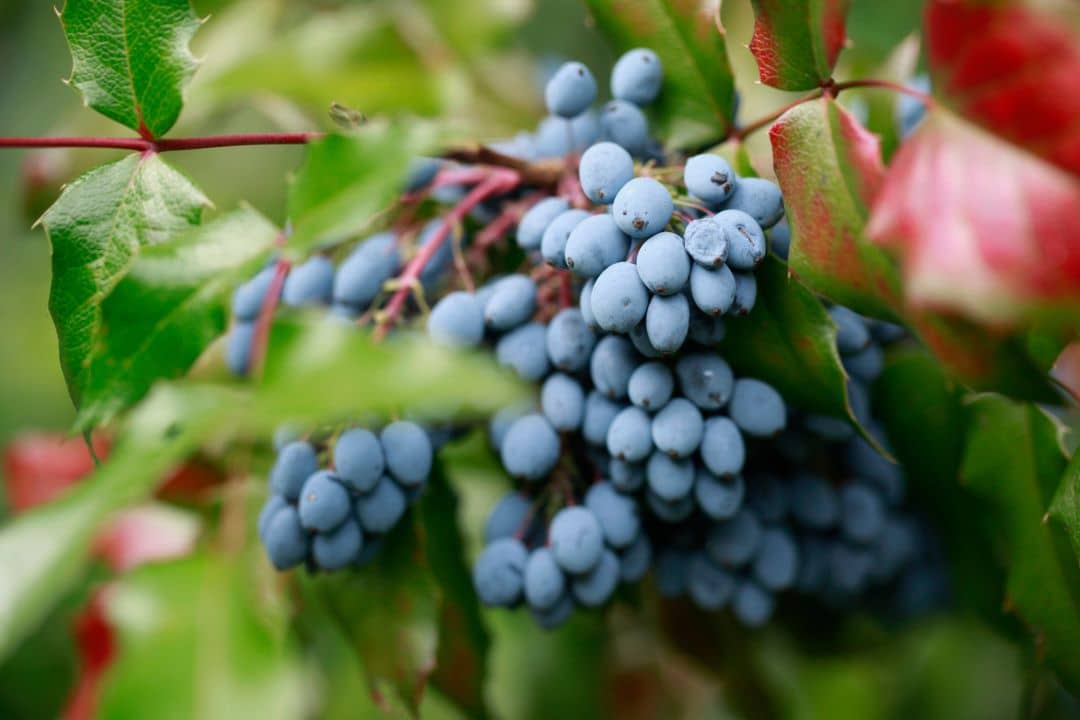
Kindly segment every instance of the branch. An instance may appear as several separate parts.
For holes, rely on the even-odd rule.
[[[806,102],[820,98],[824,92],[821,88],[793,101],[764,117],[734,131],[730,137],[737,140],[743,140],[751,134],[770,125],[788,111]]]
[[[0,137],[0,148],[83,148],[118,149],[142,152],[166,152],[246,146],[299,145],[323,137],[323,133],[249,133],[242,134],[170,139],[150,140],[142,138],[70,137]]]
[[[932,96],[914,88],[899,83],[883,80],[865,79],[837,83],[832,86],[832,90],[837,93],[846,89],[867,88],[886,89],[913,97],[929,108],[935,107],[937,103]]]
[[[530,162],[502,154],[486,146],[478,144],[452,146],[441,157],[467,164],[492,166],[510,169],[518,173],[524,184],[541,187],[555,187],[567,169],[567,163],[561,159],[552,159]]]

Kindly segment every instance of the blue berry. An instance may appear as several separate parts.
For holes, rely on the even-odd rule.
[[[672,355],[682,347],[689,332],[690,312],[690,305],[685,295],[679,294],[668,297],[655,294],[650,301],[645,319],[646,332],[651,346],[662,355]]]
[[[731,197],[739,180],[727,161],[718,155],[710,154],[701,154],[690,157],[687,161],[684,170],[684,182],[689,194],[711,204],[719,204]]]
[[[704,469],[699,469],[696,476],[694,490],[694,495],[698,505],[706,516],[714,520],[724,520],[730,518],[742,507],[745,494],[745,484],[741,475],[734,475],[723,477],[719,477]]]
[[[539,249],[542,241],[543,233],[555,218],[570,208],[569,204],[566,200],[556,197],[548,197],[536,203],[523,215],[517,230],[517,242],[520,247],[526,250],[532,250]]]
[[[430,259],[424,267],[420,274],[420,280],[425,283],[431,282],[439,278],[452,264],[454,255],[454,245],[462,240],[457,227],[451,226],[447,234],[443,236]],[[444,218],[435,218],[427,223],[422,229],[417,240],[417,249],[422,250],[430,243],[435,242],[442,228],[448,220]]]
[[[786,424],[786,407],[782,397],[773,387],[757,379],[743,378],[735,381],[728,412],[731,418],[743,433],[758,437],[770,437],[782,431]]]
[[[701,608],[707,610],[717,610],[724,606],[734,594],[736,587],[736,580],[730,573],[715,564],[703,553],[696,553],[690,560],[687,571],[687,591],[692,600]]]
[[[582,316],[587,326],[591,329],[598,329],[599,327],[592,312],[591,305],[591,295],[594,283],[592,279],[589,279],[582,288],[580,292],[579,303],[579,308]]]
[[[552,608],[542,610],[535,608],[531,608],[531,613],[535,621],[542,629],[549,630],[553,630],[564,624],[571,616],[576,606],[570,593],[565,593]]]
[[[653,447],[651,435],[651,420],[648,414],[639,408],[632,406],[624,409],[617,414],[608,429],[607,438],[607,449],[613,457],[630,462],[640,462],[646,459],[652,451]]]
[[[612,209],[612,213],[617,224],[626,234],[635,239],[648,238],[664,230],[670,220],[674,210],[672,198],[667,188],[655,179],[646,177],[639,177],[630,181],[620,189],[615,198]]]
[[[357,497],[354,502],[355,513],[363,529],[369,532],[379,534],[385,533],[392,529],[403,516],[407,508],[408,502],[402,488],[389,477],[383,477],[370,492]]]
[[[626,149],[631,155],[640,156],[645,152],[649,144],[649,131],[648,120],[644,114],[635,104],[620,100],[613,100],[604,106],[601,116],[601,122],[604,137]]]
[[[348,487],[357,492],[368,492],[373,488],[383,475],[386,469],[386,464],[381,444],[376,436],[366,429],[354,428],[342,434],[336,442],[333,453],[335,471],[337,475]]]
[[[650,490],[646,495],[646,502],[653,514],[662,521],[669,524],[679,524],[686,520],[693,514],[695,506],[693,498],[690,494],[675,500],[665,500]]]
[[[756,554],[761,542],[763,533],[761,526],[755,515],[746,509],[740,509],[734,516],[727,520],[713,525],[707,533],[705,548],[710,557],[721,566],[734,568],[742,566],[749,562]]]
[[[600,204],[611,204],[619,190],[634,177],[634,168],[632,156],[620,145],[610,142],[600,142],[588,148],[581,157],[579,168],[579,179],[585,194],[592,202]]]
[[[689,328],[688,335],[692,341],[707,348],[713,348],[723,341],[726,334],[726,328],[722,318],[704,313],[695,304],[691,307]]]
[[[599,114],[591,108],[571,118],[569,122],[573,149],[578,152],[582,152],[599,141],[603,132]]]
[[[288,506],[288,502],[281,496],[276,494],[269,495],[262,508],[258,517],[257,528],[259,537],[265,541],[265,534],[270,522],[279,510]]]
[[[314,536],[312,543],[312,556],[316,564],[323,570],[332,571],[344,569],[354,562],[362,549],[363,543],[363,535],[355,520],[350,518],[334,531],[325,534],[321,533]]]
[[[658,553],[655,571],[658,590],[665,597],[677,597],[685,594],[688,579],[690,559],[689,555],[678,550],[667,548]]]
[[[880,495],[868,486],[860,483],[845,485],[840,491],[840,522],[844,535],[853,542],[864,544],[872,543],[883,531],[886,520],[886,511]]]
[[[554,429],[560,432],[576,431],[581,425],[584,416],[585,394],[579,382],[562,373],[554,373],[544,382],[541,392],[541,406],[543,413]]]
[[[621,399],[627,397],[629,379],[639,363],[637,354],[629,341],[621,337],[609,335],[600,339],[595,348],[590,361],[590,377],[597,391],[612,399]]]
[[[486,605],[496,607],[500,606],[507,607],[514,605],[520,598],[523,592],[525,567],[528,559],[527,551],[520,541],[510,538],[502,538],[487,546],[480,555],[473,569],[473,582],[480,600]]]
[[[531,322],[508,333],[501,338],[496,345],[496,360],[500,365],[511,368],[522,378],[536,383],[549,373],[550,366],[546,349],[547,328],[541,323]]]
[[[405,193],[415,192],[427,186],[433,181],[441,166],[441,161],[435,158],[421,157],[413,157],[409,163],[406,178],[403,189]]]
[[[566,268],[565,251],[571,232],[581,223],[590,216],[587,211],[580,209],[571,209],[563,212],[552,221],[544,231],[541,242],[541,253],[546,262],[554,267],[564,269]]]
[[[659,295],[672,295],[680,292],[689,280],[691,261],[684,248],[682,238],[672,232],[661,232],[647,239],[639,250],[636,261],[637,269],[642,282],[651,291]]]
[[[723,264],[727,259],[729,250],[727,238],[724,227],[717,222],[713,216],[692,221],[687,224],[683,234],[683,243],[685,251],[694,261],[708,268],[714,268]]]
[[[694,485],[695,473],[693,463],[689,460],[673,458],[660,451],[655,451],[649,458],[646,469],[646,476],[650,493],[667,502],[676,502],[689,497]]]
[[[785,218],[772,227],[769,234],[769,247],[777,256],[785,261],[789,260],[791,238],[790,231],[790,226]]]
[[[767,524],[779,524],[786,520],[789,507],[788,486],[775,475],[768,473],[757,473],[747,481],[748,489],[747,504],[754,512],[758,519]]]
[[[611,484],[618,490],[625,493],[634,493],[644,485],[646,478],[646,467],[640,463],[631,463],[617,459],[612,459],[609,464],[608,469]]]
[[[597,85],[594,77],[586,66],[578,62],[567,62],[561,66],[548,81],[545,88],[545,100],[548,111],[563,118],[571,118],[585,111],[596,99]]]
[[[884,353],[880,345],[871,342],[862,350],[841,357],[845,370],[854,378],[868,384],[876,381],[884,369]]]
[[[285,570],[300,564],[305,560],[308,552],[308,536],[301,524],[297,510],[289,505],[279,510],[268,522],[263,540],[269,560],[277,570]]]
[[[406,421],[397,421],[384,428],[380,436],[388,471],[398,482],[405,486],[416,486],[424,483],[430,474],[433,461],[433,449],[430,438],[422,428],[414,423]]]
[[[736,425],[727,417],[719,416],[706,420],[701,446],[701,458],[707,468],[715,475],[722,477],[736,475],[741,472],[745,461],[745,446],[743,438]]]
[[[385,232],[373,236],[362,242],[340,265],[334,277],[332,294],[335,303],[349,308],[357,312],[367,307],[377,297],[385,282],[391,278],[401,267],[401,258],[397,243],[397,239],[393,233]]]
[[[635,265],[628,262],[618,262],[605,269],[595,281],[590,300],[591,311],[597,323],[601,328],[610,332],[627,333],[645,318],[650,295],[640,279]]]
[[[301,490],[307,479],[318,471],[318,462],[314,448],[309,443],[302,441],[297,441],[289,444],[283,448],[279,454],[271,471],[269,483],[272,492],[282,496],[287,500],[295,502],[299,499]]]
[[[734,272],[733,276],[735,280],[735,295],[730,310],[732,314],[739,316],[748,315],[752,310],[756,302],[757,284],[755,275],[750,272]]]
[[[576,602],[585,607],[600,607],[609,600],[618,585],[620,573],[620,564],[617,556],[609,550],[604,550],[595,566],[585,573],[573,578],[571,582],[571,589]]]
[[[334,266],[328,258],[321,256],[314,256],[302,264],[293,268],[286,278],[282,292],[282,302],[287,305],[296,307],[317,304],[329,304],[332,298],[334,275]]]
[[[517,327],[528,321],[536,311],[536,285],[531,279],[523,275],[514,274],[498,281],[484,305],[484,318],[486,326],[497,331],[506,331]]]
[[[429,335],[438,344],[450,347],[474,347],[482,341],[484,333],[484,308],[472,293],[458,291],[447,294],[435,305],[429,317],[427,326]]]
[[[523,417],[513,423],[507,432],[501,447],[501,457],[504,468],[513,476],[530,481],[537,481],[547,476],[555,466],[560,454],[560,443],[558,435],[547,419],[537,414],[531,414]]]
[[[596,390],[587,395],[582,430],[582,435],[589,444],[596,446],[605,446],[608,431],[614,419],[623,407],[609,399]]]
[[[498,539],[513,537],[518,530],[522,528],[531,511],[532,501],[526,496],[518,492],[509,492],[497,503],[489,515],[485,524],[484,533],[484,544],[489,544]]]
[[[254,322],[257,318],[267,295],[277,270],[274,266],[268,266],[262,270],[251,279],[237,288],[233,294],[232,305],[232,315],[241,322]]]
[[[533,551],[529,556],[524,569],[524,596],[530,607],[545,610],[554,607],[564,595],[566,591],[566,579],[562,569],[555,560],[553,553],[547,548],[542,547]]]
[[[772,594],[763,589],[755,583],[750,581],[743,581],[739,585],[732,602],[732,609],[737,619],[745,626],[755,628],[763,626],[772,616],[775,606],[775,600]]]
[[[768,229],[777,223],[784,215],[783,199],[779,187],[773,182],[759,178],[745,177],[739,179],[734,191],[724,204],[725,209],[741,210],[751,216],[761,228]]]
[[[695,263],[691,270],[690,279],[691,296],[695,304],[703,313],[715,317],[722,315],[730,309],[734,303],[736,291],[736,280],[730,269],[723,263],[714,269],[710,269]]]
[[[634,500],[617,492],[610,483],[602,482],[591,485],[585,497],[585,505],[595,516],[601,527],[607,544],[614,548],[625,548],[635,541],[641,530],[636,504]]]
[[[671,400],[657,413],[652,422],[652,436],[655,446],[661,451],[674,458],[686,458],[693,454],[700,446],[704,432],[704,422],[700,410],[692,403],[684,398],[680,397]]]
[[[569,372],[576,372],[586,368],[596,342],[595,334],[588,326],[582,313],[578,309],[566,308],[557,313],[548,324],[545,341],[547,353],[552,365],[561,370]]]
[[[624,583],[634,583],[643,579],[648,570],[652,560],[652,545],[646,533],[639,533],[633,543],[619,553],[620,569],[620,581]]]
[[[488,427],[491,444],[496,450],[500,449],[506,433],[515,421],[533,411],[533,406],[524,403],[503,407],[491,418]]]
[[[826,480],[818,475],[804,473],[796,476],[790,485],[791,504],[791,515],[802,526],[810,529],[823,531],[832,528],[837,522],[839,515],[839,503],[836,493]]]
[[[674,390],[674,377],[670,369],[662,363],[654,361],[642,364],[635,369],[630,377],[628,385],[628,397],[633,404],[646,410],[655,412],[666,405],[671,398]]]
[[[765,235],[761,228],[750,215],[738,210],[724,210],[713,217],[713,221],[722,229],[727,241],[727,265],[734,270],[751,270],[763,260],[767,252],[767,245]]]
[[[654,359],[661,357],[661,353],[653,346],[648,334],[648,327],[646,321],[643,320],[630,331],[629,337],[634,347],[640,354],[646,358]]]
[[[557,562],[567,573],[580,574],[588,572],[600,562],[604,547],[603,531],[594,514],[586,508],[579,506],[570,506],[562,509],[553,517],[549,532],[550,547]]]
[[[319,532],[328,532],[338,527],[348,517],[351,507],[349,495],[344,487],[330,471],[318,471],[306,480],[302,488],[298,505],[301,523],[307,529]]]
[[[865,349],[871,342],[870,332],[864,319],[857,314],[845,307],[837,305],[830,308],[829,313],[837,328],[837,346],[840,354],[853,354]]]
[[[773,528],[763,531],[753,566],[754,577],[764,588],[775,591],[786,589],[792,586],[796,581],[798,568],[798,549],[793,539],[787,531]]]
[[[629,239],[619,228],[610,214],[603,213],[589,216],[574,228],[567,241],[565,251],[565,265],[579,275],[592,278],[598,276],[608,267],[626,258],[629,250]]]
[[[734,377],[729,365],[716,353],[693,353],[680,358],[676,364],[676,375],[683,394],[692,402],[703,410],[718,410],[728,402],[734,386]]]
[[[663,69],[659,57],[651,49],[637,48],[627,52],[620,57],[613,67],[610,84],[612,94],[615,98],[641,105],[646,105],[653,102],[659,94],[663,78]]]
[[[255,335],[255,322],[238,322],[233,324],[228,335],[225,360],[228,368],[234,375],[242,376],[247,374]]]

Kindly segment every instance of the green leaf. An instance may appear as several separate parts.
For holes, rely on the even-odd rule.
[[[719,4],[713,5],[692,0],[588,0],[588,5],[600,29],[620,52],[637,47],[650,47],[660,56],[664,70],[663,89],[655,107],[659,134],[668,144],[677,148],[700,147],[714,143],[726,136],[733,122],[734,106],[734,81],[726,50],[726,40],[718,25]]]
[[[378,220],[379,213],[388,208],[400,191],[412,158],[429,150],[436,139],[428,126],[403,121],[394,123],[374,123],[348,135],[332,135],[308,144],[305,162],[291,184],[288,211],[294,229],[288,244],[290,249],[302,254],[315,247],[338,243],[372,228]]]
[[[0,627],[0,660],[15,647],[84,573],[93,532],[115,511],[145,498],[164,478],[169,469],[212,437],[217,444],[243,434],[268,434],[286,420],[302,423],[379,413],[386,415],[407,407],[422,415],[487,414],[519,400],[525,388],[488,356],[452,353],[406,335],[377,346],[361,331],[321,318],[313,322],[281,321],[275,327],[263,383],[257,387],[186,382],[162,383],[130,414],[127,429],[106,463],[61,500],[19,516],[0,531]]]
[[[241,717],[290,719],[304,715],[305,685],[299,660],[289,642],[283,608],[268,602],[270,577],[257,577],[250,559],[199,554],[172,563],[145,566],[110,586],[104,597],[106,617],[117,634],[118,652],[103,681],[99,711],[101,717],[182,720],[188,718],[220,719]]]
[[[816,296],[795,278],[789,276],[782,261],[770,255],[757,271],[758,294],[754,308],[748,316],[725,318],[726,334],[722,346],[723,353],[738,375],[760,379],[774,386],[789,401],[805,410],[849,419],[868,439],[874,442],[854,416],[848,398],[846,374],[836,347],[837,327]]]
[[[1038,636],[1036,641],[1072,692],[1080,690],[1080,620],[1080,567],[1064,532],[1044,520],[1066,467],[1058,424],[1042,410],[1032,405],[1016,403],[995,395],[982,395],[969,404],[970,430],[962,468],[963,481],[993,506],[993,515],[1008,567],[1006,607],[1012,608]]]
[[[102,340],[103,323],[101,303],[132,265],[142,246],[163,243],[175,234],[197,225],[208,200],[184,177],[154,155],[133,155],[91,171],[70,184],[41,220],[52,247],[52,284],[49,303],[60,346],[60,358],[70,394],[77,406],[81,406],[84,391],[95,383],[90,363]]]
[[[439,588],[427,564],[418,524],[406,521],[384,538],[383,545],[374,563],[363,571],[302,579],[307,592],[315,593],[331,610],[346,635],[350,638],[365,666],[372,691],[378,694],[390,691],[414,712],[419,706],[428,677],[435,667],[438,636]]]
[[[101,338],[92,351],[86,385],[82,388],[80,409],[75,424],[77,431],[86,430],[109,420],[142,397],[155,381],[184,375],[209,344],[223,333],[227,324],[230,292],[270,250],[279,230],[253,209],[243,208],[159,245],[147,247],[101,305]]]
[[[159,138],[172,128],[183,106],[183,93],[198,64],[189,49],[189,42],[201,23],[188,0],[67,0],[60,16],[73,58],[73,69],[70,81],[83,95],[87,105],[107,117],[151,138]]]
[[[1050,506],[1049,513],[1049,520],[1060,525],[1066,532],[1072,544],[1074,553],[1080,559],[1080,453],[1074,453],[1072,458]]]
[[[753,0],[755,23],[750,49],[758,63],[760,81],[769,86],[784,90],[807,90],[817,88],[830,78],[838,56],[845,43],[845,18],[849,4],[848,0]]]
[[[431,682],[471,718],[483,718],[488,716],[484,693],[487,676],[487,661],[491,640],[481,615],[480,605],[473,586],[471,572],[465,558],[464,540],[459,525],[459,501],[447,481],[441,466],[437,464],[419,506],[425,530],[425,551],[433,574],[441,589],[437,662]]]

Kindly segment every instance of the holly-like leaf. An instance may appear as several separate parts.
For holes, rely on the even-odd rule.
[[[285,632],[284,608],[267,602],[267,578],[257,577],[248,558],[229,559],[203,553],[182,560],[145,566],[105,588],[102,596],[106,618],[116,635],[117,655],[104,678],[98,711],[100,717],[191,718],[224,718],[247,717],[291,719],[302,716],[306,695],[300,659]]]
[[[102,340],[102,302],[132,265],[142,246],[162,243],[174,235],[198,224],[208,199],[184,177],[154,155],[134,155],[90,171],[71,184],[41,220],[52,247],[52,284],[49,303],[59,342],[61,363],[70,394],[77,406],[81,406],[84,392],[95,383],[91,375],[93,358]]]
[[[1080,303],[1080,248],[1075,241],[1076,208],[1080,206],[1080,179],[1004,142],[943,111],[932,111],[912,138],[899,149],[874,205],[868,232],[878,243],[903,254],[906,298],[915,305],[949,309],[988,323],[1012,324],[1027,311],[1041,308],[1060,313]]]
[[[1048,517],[1049,522],[1060,524],[1067,534],[1071,542],[1075,555],[1080,559],[1080,451],[1073,455],[1050,506]]]
[[[852,412],[847,391],[847,376],[836,347],[837,328],[819,299],[797,279],[789,276],[783,263],[771,254],[756,272],[758,291],[754,308],[748,316],[725,318],[726,334],[722,347],[723,355],[732,365],[738,375],[761,379],[776,387],[791,403],[805,410],[849,419],[856,427],[860,427]]]
[[[491,640],[481,615],[479,600],[474,589],[470,570],[465,558],[464,540],[459,525],[459,500],[449,485],[441,466],[436,466],[419,507],[425,530],[425,551],[433,574],[441,589],[438,626],[438,650],[432,682],[470,718],[483,718],[489,716],[484,695],[487,676],[487,663]]]
[[[845,19],[849,0],[753,0],[755,23],[750,49],[757,61],[760,81],[769,86],[784,90],[805,90],[818,87],[831,78],[833,68],[845,41]]]
[[[188,0],[67,0],[60,16],[73,58],[73,69],[70,82],[83,93],[86,104],[103,115],[149,138],[159,138],[172,128],[182,110],[184,90],[198,64],[190,51],[189,42],[201,23]]]
[[[525,389],[489,357],[454,353],[405,337],[375,346],[361,331],[322,318],[313,322],[283,321],[276,325],[262,385],[256,386],[227,386],[187,382],[162,383],[130,414],[125,435],[102,467],[60,501],[26,512],[0,530],[0,628],[0,660],[41,621],[85,571],[91,535],[115,511],[145,498],[166,476],[166,471],[212,437],[218,444],[235,435],[268,434],[286,420],[302,423],[377,413],[387,415],[406,406],[434,416],[487,414],[518,401]]]
[[[371,566],[359,573],[342,573],[303,581],[311,587],[304,592],[314,592],[331,610],[363,660],[372,692],[380,694],[390,690],[414,712],[419,707],[425,686],[436,665],[440,590],[431,572],[420,537],[420,529],[416,522],[405,521],[384,539],[378,557]]]
[[[1038,636],[1037,642],[1068,688],[1080,689],[1080,622],[1080,565],[1062,529],[1044,521],[1066,467],[1058,423],[1036,406],[1011,402],[1000,396],[984,394],[969,404],[970,428],[962,469],[963,481],[993,506],[993,517],[1008,566],[1006,607],[1011,607]]]
[[[893,262],[881,249],[868,242],[864,234],[870,204],[884,176],[878,139],[860,126],[855,118],[831,98],[805,102],[783,115],[770,131],[776,174],[781,187],[792,236],[789,260],[791,269],[812,288],[861,313],[893,320],[900,302],[900,285]]]
[[[370,229],[377,222],[379,213],[389,207],[403,185],[410,159],[430,149],[436,139],[430,126],[402,121],[394,123],[373,123],[349,135],[331,135],[308,144],[306,160],[291,183],[288,210],[293,229],[288,247],[302,254],[317,246],[334,244]]]
[[[588,0],[588,5],[600,29],[620,52],[637,47],[649,47],[659,55],[664,68],[664,85],[655,107],[660,133],[667,143],[677,148],[706,146],[725,137],[733,122],[734,108],[734,81],[726,50],[726,39],[719,26],[719,3],[696,0]]]
[[[245,207],[157,246],[147,247],[101,305],[101,336],[93,351],[75,427],[81,431],[110,420],[117,413],[139,400],[156,380],[179,377],[186,373],[207,346],[225,330],[228,318],[228,300],[233,287],[268,253],[277,235],[278,229],[254,210]]]
[[[966,118],[1075,175],[1080,175],[1080,62],[1080,34],[1067,20],[1019,2],[988,3],[975,0],[929,0],[925,15],[925,34],[928,63],[933,77],[935,94]],[[987,178],[1007,179],[994,170],[985,168]],[[984,169],[982,157],[974,164]]]

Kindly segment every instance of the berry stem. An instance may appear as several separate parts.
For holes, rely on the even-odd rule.
[[[291,266],[290,262],[284,258],[279,258],[275,265],[274,275],[257,317],[251,353],[248,359],[248,371],[251,376],[261,371],[267,348],[271,323],[278,304],[284,283]],[[284,234],[279,239],[279,245],[284,243]]]
[[[913,97],[928,107],[936,107],[936,101],[928,94],[900,83],[890,81],[873,79],[863,79],[837,83],[832,86],[833,92],[838,93],[844,90],[860,88],[886,89]]]
[[[383,339],[402,311],[413,286],[418,282],[421,273],[446,239],[454,226],[464,221],[468,212],[485,200],[494,195],[507,192],[518,186],[523,178],[518,172],[504,168],[489,168],[485,179],[477,185],[456,205],[445,215],[441,224],[432,237],[409,263],[398,280],[398,288],[391,297],[375,331],[376,342]]]
[[[731,133],[730,137],[740,141],[757,131],[769,126],[787,112],[792,109],[806,102],[814,100],[823,96],[824,90],[818,89],[785,105],[777,110],[747,125],[737,129]]]
[[[117,149],[154,153],[231,147],[281,145],[301,145],[322,137],[323,133],[249,133],[240,134],[156,140],[143,138],[75,137],[0,137],[0,148],[84,148]]]

